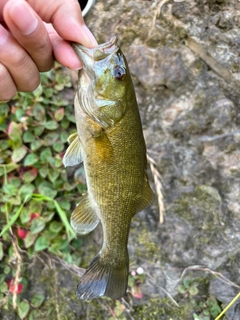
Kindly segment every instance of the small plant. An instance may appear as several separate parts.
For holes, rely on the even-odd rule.
[[[144,271],[143,268],[140,267],[136,269],[138,270],[131,271],[128,281],[129,290],[132,296],[137,299],[142,299],[143,297],[142,291],[141,288],[141,283],[142,285],[144,281],[146,276]]]
[[[221,312],[222,311],[217,301],[214,297],[210,296],[205,302],[200,302],[198,306],[200,310],[197,315],[196,313],[193,314],[194,320],[210,320],[213,318],[215,319]]]
[[[44,296],[36,294],[29,300],[23,298],[28,286],[28,280],[24,275],[26,271],[25,266],[22,262],[22,254],[27,255],[29,259],[39,255],[42,251],[59,256],[68,263],[79,265],[82,257],[78,252],[82,244],[81,238],[77,239],[69,224],[70,213],[79,200],[81,193],[86,189],[84,184],[78,179],[79,173],[75,173],[69,182],[66,169],[62,166],[62,158],[67,145],[67,137],[75,131],[75,121],[73,107],[73,91],[69,102],[64,96],[63,90],[71,87],[70,78],[60,66],[56,64],[55,68],[51,71],[41,75],[41,85],[32,93],[18,93],[10,103],[2,103],[0,109],[0,183],[2,187],[0,191],[0,305],[5,309],[12,308],[16,310],[20,319],[31,316],[32,312],[41,306],[44,301]]]
[[[191,280],[190,278],[186,277],[183,280],[183,284],[178,286],[178,289],[179,293],[183,294],[185,298],[190,297],[190,298],[198,294],[199,291],[197,287],[198,287],[198,281],[196,280]]]

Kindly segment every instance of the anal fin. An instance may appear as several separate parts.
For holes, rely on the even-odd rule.
[[[75,232],[82,234],[86,234],[90,232],[95,229],[99,222],[99,220],[93,208],[92,208],[87,192],[86,194],[82,196],[80,202],[74,211],[71,216],[71,225],[73,228]]]
[[[138,206],[137,212],[139,212],[146,208],[147,207],[152,203],[155,198],[155,194],[154,193],[150,187],[148,182],[147,175],[145,178],[143,189],[143,194],[142,201],[140,203],[139,208]]]

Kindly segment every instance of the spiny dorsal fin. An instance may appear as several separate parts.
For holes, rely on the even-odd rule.
[[[70,144],[65,154],[63,159],[63,163],[65,167],[69,166],[73,166],[79,164],[83,161],[83,152],[81,146],[81,142],[79,138],[77,133],[73,133],[75,134],[70,135],[68,139],[68,141]]]
[[[75,232],[82,234],[86,234],[90,232],[95,229],[99,222],[99,220],[93,208],[92,207],[87,193],[83,195],[80,202],[72,214],[71,219],[71,225],[73,228]]]
[[[155,195],[149,185],[148,180],[146,175],[143,189],[143,195],[142,200],[138,208],[137,207],[137,212],[139,212],[141,211],[150,205],[153,201],[155,197]]]
[[[68,137],[68,139],[67,140],[70,145],[73,141],[74,141],[77,136],[78,138],[78,133],[76,132],[72,134]]]

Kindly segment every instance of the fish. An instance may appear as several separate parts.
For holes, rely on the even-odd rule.
[[[71,44],[83,66],[79,74],[78,87],[74,103],[77,132],[71,135],[68,140],[70,144],[63,158],[64,167],[77,165],[83,161],[86,178],[87,191],[80,199],[79,203],[71,215],[71,225],[75,232],[84,235],[92,231],[101,223],[103,234],[103,242],[101,250],[92,261],[81,278],[76,291],[77,298],[84,300],[90,300],[104,295],[116,300],[125,296],[128,284],[129,262],[129,256],[127,246],[131,220],[135,215],[151,204],[155,196],[149,185],[147,171],[146,147],[143,134],[141,121],[132,80],[126,59],[118,44],[118,40],[115,35],[107,42],[90,49],[76,43]]]

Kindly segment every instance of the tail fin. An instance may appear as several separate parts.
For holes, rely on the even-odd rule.
[[[84,300],[90,300],[104,295],[109,297],[113,299],[117,299],[123,296],[126,292],[128,281],[128,258],[125,266],[121,266],[113,267],[109,265],[105,265],[101,262],[99,253],[93,260],[78,284],[76,293],[78,298]]]

